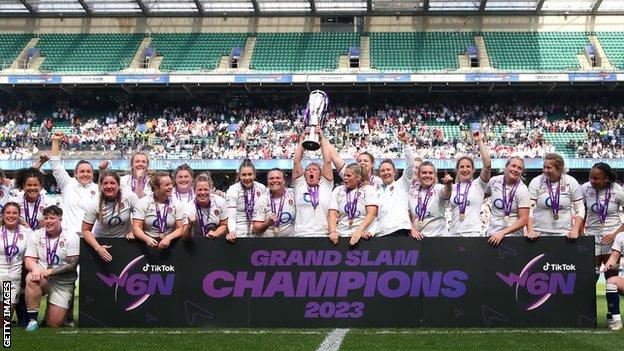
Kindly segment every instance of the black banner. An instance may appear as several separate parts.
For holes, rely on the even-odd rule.
[[[562,237],[545,237],[531,243],[522,238],[506,238],[498,249],[488,246],[485,238],[427,238],[421,242],[408,238],[375,238],[350,248],[345,238],[335,247],[326,239],[287,238],[239,239],[234,246],[222,240],[195,239],[192,243],[179,241],[163,252],[121,239],[100,240],[111,245],[112,262],[107,264],[83,241],[80,262],[80,326],[89,327],[406,327],[596,327],[596,310],[593,236],[570,242]]]

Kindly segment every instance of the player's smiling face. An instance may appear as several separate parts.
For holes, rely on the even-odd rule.
[[[175,178],[177,187],[179,191],[188,192],[189,190],[191,185],[192,177],[189,171],[185,170],[181,170],[179,171],[178,171]]]
[[[20,216],[20,212],[19,208],[14,205],[8,205],[3,208],[2,218],[4,224],[7,228],[11,229],[15,229],[18,225]]]
[[[133,171],[137,171],[140,170],[144,171],[147,170],[148,164],[149,162],[146,155],[140,154],[135,154],[133,158],[131,167]]]
[[[208,203],[210,198],[211,190],[211,184],[208,182],[204,181],[200,181],[195,183],[195,192],[196,200],[200,205],[204,205]]]
[[[388,162],[384,162],[380,165],[379,170],[380,176],[382,180],[385,185],[391,184],[394,181],[395,177],[395,170],[392,164]]]
[[[113,201],[117,196],[117,194],[119,190],[119,185],[117,181],[114,177],[110,176],[107,176],[102,179],[101,184],[101,189],[104,196],[107,200]]]
[[[608,183],[608,179],[606,175],[605,175],[603,171],[597,168],[592,168],[589,175],[589,179],[591,186],[595,189],[603,189],[607,187]]]
[[[44,226],[47,232],[54,234],[60,233],[61,225],[61,217],[55,214],[50,213],[44,216]]]
[[[356,161],[358,164],[366,169],[369,176],[373,175],[372,171],[373,169],[373,162],[370,157],[366,154],[362,154],[357,157]]]
[[[269,186],[269,190],[274,193],[281,193],[281,191],[283,191],[285,185],[285,181],[284,176],[282,172],[277,170],[273,170],[268,173],[267,178],[267,182]]]
[[[28,177],[24,185],[24,189],[25,195],[28,201],[31,202],[35,201],[37,197],[42,189],[42,185],[40,181],[37,177]]]
[[[462,159],[459,163],[457,171],[458,171],[459,179],[460,182],[468,182],[468,181],[472,180],[473,176],[474,168],[470,160],[466,159]]]
[[[545,160],[544,162],[543,169],[543,173],[550,181],[555,182],[559,181],[560,178],[562,173],[556,166],[556,164],[555,160]]]
[[[242,184],[245,188],[251,188],[255,179],[255,172],[253,168],[251,167],[242,167],[240,171],[240,173],[239,178]]]
[[[314,186],[318,185],[320,180],[321,174],[321,170],[319,165],[315,163],[314,163],[307,166],[305,171],[304,174],[305,179],[308,186]]]
[[[170,177],[168,176],[164,176],[159,179],[159,186],[154,192],[155,196],[159,199],[163,200],[163,201],[171,195],[173,187],[173,183]]]
[[[75,172],[76,174],[76,178],[81,185],[86,185],[92,182],[93,180],[93,169],[91,165],[86,163],[82,163],[77,167]]]
[[[520,178],[524,170],[524,167],[522,161],[517,159],[513,159],[507,166],[505,170],[505,174],[507,178],[507,180],[513,183],[517,182]]]
[[[360,186],[363,181],[358,174],[354,172],[352,168],[347,168],[345,171],[344,184],[347,189],[354,189]]]
[[[419,176],[421,183],[422,186],[427,188],[433,185],[435,181],[435,170],[433,166],[427,165],[421,165],[419,168]]]

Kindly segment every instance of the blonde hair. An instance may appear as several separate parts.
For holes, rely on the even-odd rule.
[[[156,172],[151,175],[151,176],[149,180],[149,184],[152,190],[153,191],[154,191],[160,187],[160,180],[165,177],[170,177],[170,174],[166,172]]]
[[[195,189],[197,185],[197,183],[202,182],[206,182],[208,183],[211,190],[214,186],[214,184],[210,174],[210,172],[206,171],[207,172],[203,172],[196,176],[196,177],[193,182],[193,188]]]
[[[566,173],[565,164],[564,160],[562,156],[556,153],[549,153],[544,156],[544,162],[548,160],[554,161],[555,165],[555,168],[561,172],[562,173]]]
[[[360,185],[369,183],[369,175],[367,170],[362,166],[356,163],[351,163],[345,168],[352,170],[360,179]]]

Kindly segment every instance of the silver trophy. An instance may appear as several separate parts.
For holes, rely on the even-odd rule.
[[[316,132],[316,128],[318,125],[322,126],[328,105],[328,95],[323,91],[319,90],[315,90],[310,93],[307,107],[304,113],[303,120],[307,134],[305,139],[302,144],[304,149],[314,151],[320,148],[319,136]]]

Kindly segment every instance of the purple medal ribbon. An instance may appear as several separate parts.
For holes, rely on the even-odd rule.
[[[502,191],[503,199],[502,197],[504,216],[509,216],[510,215],[514,197],[520,182],[521,181],[517,181],[513,186],[509,194],[509,196],[507,195],[505,178],[503,178]]]
[[[431,198],[433,194],[433,186],[432,186],[428,189],[427,190],[424,199],[422,199],[420,195],[421,191],[421,189],[419,185],[417,200],[418,200],[417,206],[418,208],[418,215],[419,221],[423,221],[427,214],[427,211],[428,203]]]
[[[32,230],[36,230],[39,224],[39,222],[37,219],[37,215],[38,209],[40,205],[41,199],[41,195],[39,194],[36,199],[34,205],[32,216],[31,216],[28,202],[26,198],[26,196],[24,196],[24,210],[25,218],[29,225]]]
[[[357,211],[357,203],[359,199],[360,193],[360,189],[358,188],[355,195],[352,200],[351,195],[351,194],[355,189],[350,191],[345,186],[346,196],[346,203],[347,201],[346,208],[345,208],[347,213],[348,219],[352,222],[355,217],[355,215]]]
[[[187,202],[191,202],[191,201],[193,197],[193,189],[190,189],[188,193]],[[180,200],[182,200],[182,198],[181,194],[178,190],[177,187],[175,193],[176,193],[176,197]]]
[[[255,191],[254,189],[255,187],[253,183],[252,186],[250,190],[249,191],[244,188],[242,182],[241,183],[241,188],[243,189],[244,193],[244,197],[245,211],[248,224],[249,223],[250,223],[253,216],[253,210],[255,202]]]
[[[276,212],[276,206],[274,198],[269,194],[270,200],[270,204],[272,211],[276,216],[277,220],[274,224],[275,231],[279,228],[284,206],[286,194],[287,193],[283,190],[280,198],[279,205]]]
[[[2,233],[3,237],[4,249],[5,257],[7,264],[10,264],[13,258],[17,253],[18,252],[14,252],[13,248],[16,246],[19,235],[19,226],[16,228],[12,242],[12,246],[8,246],[8,231],[6,227],[7,226],[3,226],[3,231]]]
[[[56,254],[58,246],[60,239],[60,233],[55,243],[53,248],[51,248],[50,241],[50,236],[48,232],[46,230],[45,234],[46,242],[46,259],[48,268],[49,268],[53,267]]]
[[[131,188],[133,192],[136,192],[137,180],[134,175],[134,172],[131,177]],[[144,189],[147,182],[147,178],[145,177],[144,176],[143,183]]]
[[[609,185],[606,189],[605,200],[605,204],[601,204],[598,192],[598,190],[596,190],[596,204],[598,208],[598,211],[599,221],[604,224],[606,220],[611,194],[611,188]]]
[[[204,222],[204,218],[201,207],[197,202],[195,202],[197,218],[198,218],[199,223],[202,236],[206,236],[205,227],[206,223]],[[208,216],[207,220],[209,220],[211,204],[210,200],[207,207],[208,211]]]
[[[463,215],[465,214],[467,205],[469,191],[473,180],[469,180],[471,181],[468,181],[463,194],[462,193],[463,199],[459,205],[460,214]],[[459,198],[461,189],[461,183],[457,183],[456,188],[456,203],[459,202]]]
[[[164,233],[166,229],[169,206],[170,200],[169,198],[166,199],[164,205],[164,214],[161,215],[158,204],[155,198],[154,199],[155,208],[156,212],[158,229],[159,229],[160,233]]]
[[[315,210],[319,203],[319,185],[315,185],[317,186],[309,187],[308,188],[308,192],[310,196],[310,202]]]
[[[556,192],[554,192],[552,188],[552,184],[550,180],[546,179],[546,183],[548,190],[549,196],[551,200],[552,210],[553,215],[558,216],[560,200],[560,187],[561,179],[559,182],[557,186]]]
[[[369,178],[369,184],[373,186],[375,186],[375,176],[373,175],[372,174]]]

